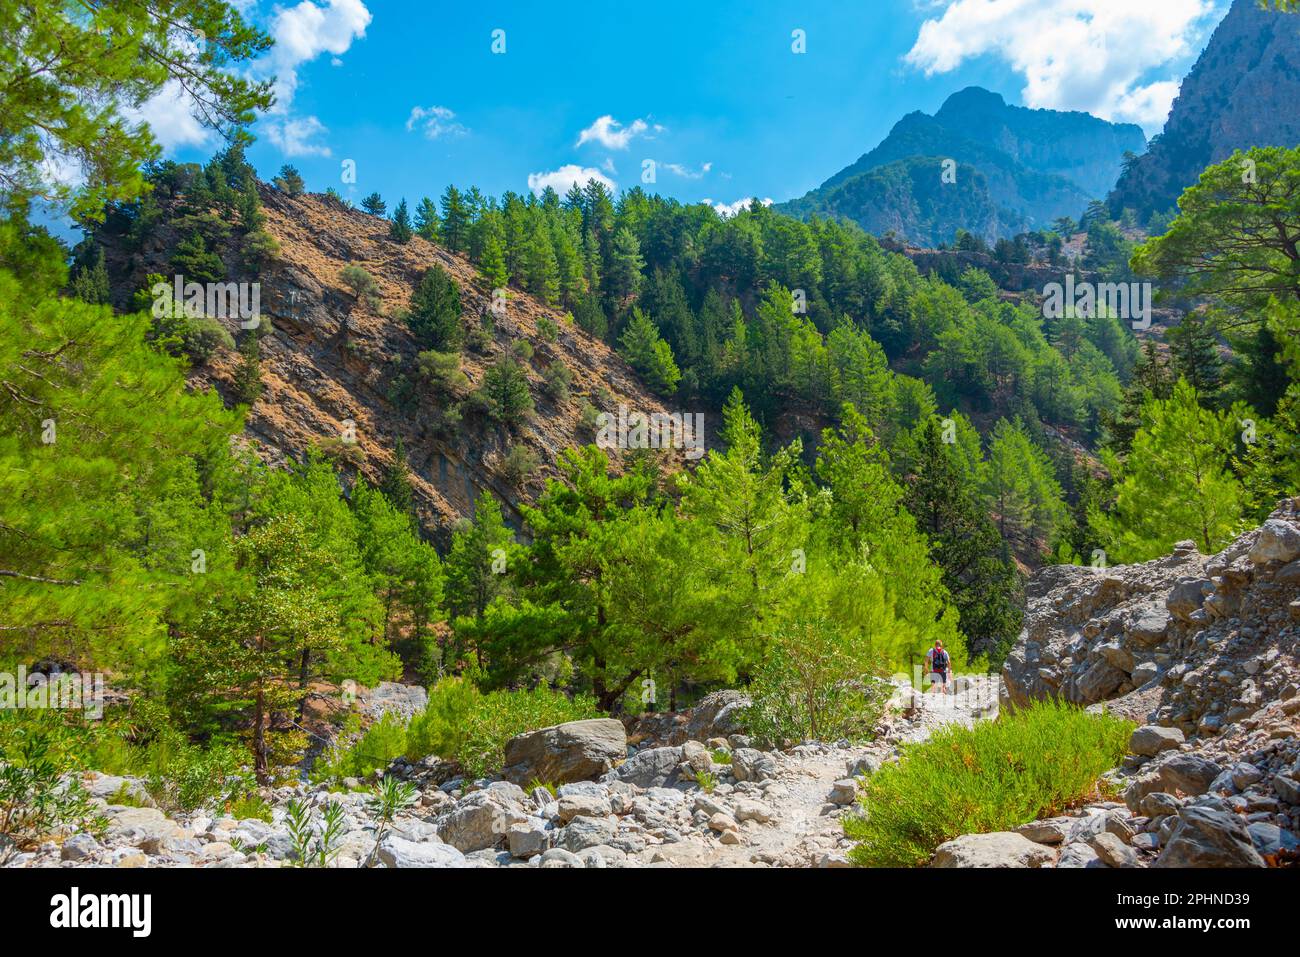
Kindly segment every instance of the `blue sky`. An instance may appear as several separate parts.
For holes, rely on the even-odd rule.
[[[390,202],[438,195],[449,181],[493,194],[585,178],[595,171],[620,189],[640,183],[644,160],[656,161],[656,182],[646,188],[682,199],[730,204],[751,196],[779,201],[800,195],[875,145],[906,111],[934,111],[950,93],[973,83],[997,91],[1011,103],[1088,111],[1158,131],[1178,83],[1226,9],[1226,0],[1161,0],[1146,11],[1130,0],[832,0],[817,3],[752,0],[662,0],[654,4],[429,3],[404,0],[309,0],[277,5],[246,0],[247,16],[278,39],[276,50],[254,72],[279,75],[280,105],[254,129],[260,137],[249,156],[265,179],[287,161],[299,167],[313,191],[331,186],[357,199],[376,189]],[[142,112],[173,157],[202,160],[216,146],[164,95]],[[343,163],[355,161],[357,184],[341,182]],[[493,53],[495,30],[504,30],[505,53]],[[806,52],[795,53],[796,30],[803,31]]]

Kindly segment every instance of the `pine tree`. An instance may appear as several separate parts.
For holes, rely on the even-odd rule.
[[[438,241],[440,234],[440,219],[437,207],[428,196],[422,198],[416,208],[414,222],[416,234],[432,242]]]
[[[517,558],[513,533],[505,524],[500,504],[490,491],[483,490],[475,500],[473,523],[454,532],[445,563],[447,604],[452,615],[466,615],[481,619],[493,598],[507,590],[511,580],[511,557]]]
[[[440,200],[442,217],[441,232],[442,240],[447,249],[453,252],[461,252],[466,248],[468,231],[470,224],[470,214],[464,197],[456,187],[448,184]]]
[[[620,338],[620,353],[643,378],[652,389],[667,396],[674,392],[681,377],[681,373],[674,360],[671,348],[660,336],[654,324],[638,308],[634,307],[631,320]]]
[[[399,244],[405,244],[411,239],[413,232],[405,198],[403,197],[396,208],[390,226],[389,237]]]
[[[930,417],[917,426],[905,500],[906,507],[932,545],[932,554],[943,570],[943,581],[959,614],[959,626],[971,655],[988,654],[991,664],[999,663],[1013,644],[1020,629],[1022,584],[1013,563],[1000,557],[1003,550],[1001,538],[983,508],[979,490],[966,466],[959,463],[957,445],[944,443],[940,420]]]
[[[1231,468],[1231,457],[1236,447],[1239,419],[1245,416],[1244,409],[1218,412],[1201,407],[1196,389],[1180,378],[1169,400],[1152,399],[1143,407],[1141,428],[1134,437],[1131,453],[1122,462],[1112,453],[1104,453],[1103,460],[1115,478],[1115,504],[1109,515],[1094,511],[1090,518],[1112,561],[1141,562],[1166,554],[1176,541],[1192,538],[1203,553],[1211,554],[1223,546],[1237,531],[1245,506],[1245,492]]]
[[[464,339],[465,332],[461,317],[462,306],[459,285],[442,267],[435,265],[427,270],[411,297],[407,321],[422,348],[446,352],[459,351]]]
[[[506,354],[486,371],[480,391],[488,413],[491,417],[509,427],[519,426],[531,415],[534,409],[526,374],[517,362]]]
[[[301,733],[279,733],[288,741],[278,746],[273,740],[277,717],[298,709],[305,698],[310,664],[341,644],[336,612],[327,595],[314,586],[315,575],[334,564],[332,556],[313,546],[301,521],[291,516],[277,516],[235,542],[236,563],[248,583],[243,589],[212,599],[192,632],[180,635],[173,644],[179,674],[176,695],[190,722],[207,731],[216,726],[217,717],[237,709],[247,724],[255,774],[260,785],[271,782],[273,767],[302,746]]]
[[[750,414],[738,389],[733,391],[724,407],[721,439],[727,451],[712,451],[682,486],[683,514],[715,532],[699,543],[698,560],[710,569],[705,579],[715,582],[722,608],[718,618],[730,622],[729,627],[751,663],[762,653],[758,643],[791,580],[790,570],[798,567],[800,551],[808,546],[809,507],[800,487],[788,483],[802,449],[797,440],[764,462],[759,427]]]
[[[362,210],[371,215],[381,217],[386,215],[387,211],[387,206],[378,192],[373,192],[361,200],[361,206]]]
[[[559,289],[558,268],[554,248],[549,234],[540,216],[535,216],[531,224],[525,246],[523,261],[525,288],[547,304],[552,305],[558,301]]]
[[[294,166],[286,164],[282,166],[278,174],[273,180],[273,186],[292,197],[302,196],[305,191],[305,183],[300,173]]]
[[[485,239],[482,254],[478,264],[481,272],[488,280],[494,289],[505,289],[508,285],[510,277],[507,269],[503,245],[499,232],[489,232]]]
[[[1168,330],[1166,336],[1169,342],[1174,372],[1194,387],[1205,405],[1216,406],[1222,385],[1223,373],[1223,361],[1219,353],[1217,340],[1211,327],[1204,320],[1188,314],[1179,325]]]
[[[414,495],[411,484],[411,472],[403,440],[399,437],[395,444],[390,462],[385,469],[377,489],[392,505],[400,514],[413,518],[415,513],[414,502]]]
[[[235,373],[233,388],[235,400],[237,404],[251,407],[261,395],[264,386],[261,378],[260,351],[259,339],[256,330],[249,330],[244,334],[239,345],[240,360]]]
[[[639,291],[644,261],[641,255],[639,242],[635,234],[625,227],[620,227],[614,235],[611,248],[606,278],[609,288],[611,298],[617,302],[623,302],[636,296]]]
[[[1052,545],[1057,530],[1067,518],[1060,487],[1054,476],[1050,461],[1020,426],[1000,419],[991,434],[987,464],[984,476],[986,504],[996,518],[1003,541],[1035,557]]]

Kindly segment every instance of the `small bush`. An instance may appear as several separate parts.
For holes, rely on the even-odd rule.
[[[523,691],[496,691],[484,694],[467,678],[444,678],[431,689],[428,707],[413,719],[408,728],[406,757],[414,762],[431,754],[457,763],[463,772],[475,778],[502,768],[504,746],[509,739],[523,732],[566,722],[602,716],[591,695],[579,695],[571,699],[563,693],[546,688]]]
[[[860,799],[868,814],[845,820],[845,835],[859,842],[849,854],[854,863],[867,866],[920,866],[927,862],[940,844],[964,834],[1009,830],[1039,818],[1057,814],[1097,793],[1097,778],[1122,760],[1133,724],[1107,715],[1094,716],[1065,703],[1041,702],[992,722],[984,722],[970,728],[952,724],[938,731],[929,741],[906,748],[900,763],[885,766],[866,781]]]
[[[545,392],[557,402],[564,402],[569,398],[572,375],[568,368],[562,363],[557,361],[550,364],[543,374]]]
[[[341,270],[339,279],[351,291],[358,301],[364,301],[370,309],[377,310],[380,305],[380,290],[377,282],[364,268],[354,265],[348,265]]]
[[[49,732],[39,728],[24,728],[18,733],[15,746],[0,748],[0,836],[8,837],[10,849],[31,847],[63,826],[79,826],[94,831],[101,831],[105,822],[95,813],[94,806],[79,782],[74,778],[65,783],[61,776],[73,769],[60,759]],[[5,842],[0,842],[0,865],[4,864],[7,853],[4,849]]]
[[[238,820],[255,819],[268,823],[273,823],[273,810],[271,805],[258,794],[253,793],[238,798],[226,804],[226,812]]]
[[[419,375],[439,392],[460,395],[465,394],[469,388],[469,380],[461,368],[461,355],[456,352],[440,352],[433,349],[418,353],[416,362]]]
[[[537,320],[537,327],[538,333],[544,341],[551,343],[555,342],[558,336],[559,328],[557,324],[548,317],[543,316]]]
[[[531,343],[524,339],[520,339],[513,343],[512,348],[513,353],[520,359],[526,362],[531,360],[535,353],[534,349]]]
[[[510,447],[503,462],[502,470],[505,478],[512,486],[519,487],[535,472],[539,464],[539,460],[536,454],[526,447],[521,445],[515,445]]]
[[[386,768],[392,760],[405,752],[407,745],[407,732],[403,720],[389,711],[351,743],[336,746],[318,761],[313,770],[313,779],[320,781],[340,781],[348,777],[365,778],[375,770]]]

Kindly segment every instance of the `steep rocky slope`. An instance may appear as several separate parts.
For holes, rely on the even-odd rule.
[[[483,350],[464,349],[462,368],[472,390],[482,382],[485,371],[520,340],[528,340],[536,354],[524,363],[537,412],[515,435],[480,415],[467,414],[456,429],[441,428],[438,416],[449,401],[421,383],[414,371],[418,345],[396,313],[407,306],[413,289],[429,266],[442,265],[460,285],[464,322],[475,322],[491,306],[491,290],[469,261],[417,236],[404,246],[388,239],[388,222],[312,193],[294,198],[264,185],[260,192],[269,232],[279,243],[279,253],[261,272],[261,307],[272,328],[261,340],[263,393],[250,411],[245,432],[266,460],[301,459],[312,445],[344,436],[351,419],[361,459],[357,471],[377,481],[400,438],[409,455],[418,510],[428,528],[443,529],[470,513],[478,490],[490,488],[512,513],[513,503],[539,491],[563,448],[593,442],[594,430],[583,424],[582,403],[616,414],[621,404],[649,415],[664,408],[613,350],[529,295],[511,288],[504,315],[493,315],[494,337]],[[121,300],[141,286],[148,272],[172,273],[167,263],[177,237],[163,227],[140,254],[128,258],[109,252]],[[191,382],[229,394],[240,357],[225,349],[192,371]],[[520,444],[535,454],[542,465],[522,488],[513,487],[502,470],[506,451]],[[381,302],[377,309],[357,299],[339,277],[347,265],[360,265],[377,281]],[[550,363],[562,363],[573,376],[568,399],[556,400],[543,389],[543,374]],[[538,332],[538,321],[545,316],[560,326],[557,339],[548,343]],[[664,467],[675,468],[683,460],[678,452],[665,455]],[[407,388],[406,399],[396,400],[397,385]]]
[[[1200,555],[1191,543],[1180,543],[1170,556],[1142,564],[1099,570],[1069,566],[1045,568],[1030,582],[1024,632],[1003,669],[1002,705],[1009,708],[1051,695],[1130,718],[1138,725],[1130,742],[1131,755],[1108,777],[1109,787],[1123,802],[1104,802],[1063,817],[1030,823],[1012,832],[965,836],[941,847],[935,859],[939,866],[1170,867],[1174,866],[1239,867],[1294,864],[1300,861],[1300,574],[1300,500],[1285,500],[1264,525],[1243,535],[1213,557]]]
[[[1206,166],[1223,160],[1235,150],[1258,146],[1294,146],[1300,142],[1300,113],[1295,106],[1300,97],[1300,17],[1263,8],[1254,0],[1235,0],[1182,84],[1161,134],[1151,140],[1150,147],[1123,173],[1108,200],[1114,215],[1126,208],[1134,209],[1144,221],[1151,213],[1172,209],[1183,189],[1192,184]]]

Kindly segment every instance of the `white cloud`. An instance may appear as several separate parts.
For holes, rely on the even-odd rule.
[[[127,119],[137,123],[147,123],[157,141],[167,153],[186,146],[205,146],[215,138],[215,132],[201,123],[194,113],[193,101],[183,88],[178,80],[168,80],[162,89],[138,108],[125,108],[123,112]]]
[[[753,201],[755,197],[746,197],[731,203],[716,202],[707,198],[702,201],[709,205],[723,218],[728,218],[748,208]],[[773,200],[769,197],[760,201],[763,206],[772,206]]]
[[[373,17],[362,0],[325,0],[323,5],[307,0],[303,0],[295,5],[276,9],[268,29],[275,42],[270,53],[256,65],[254,73],[265,76],[274,74],[276,101],[263,125],[267,138],[288,156],[330,155],[329,147],[311,141],[328,130],[316,116],[292,116],[292,106],[298,86],[298,71],[300,67],[326,53],[332,54],[331,63],[337,65],[338,58],[348,50],[354,40],[362,38]]]
[[[316,116],[305,116],[303,117],[272,117],[264,121],[263,129],[268,139],[288,157],[315,156],[330,157],[331,151],[329,147],[314,140],[329,131]]]
[[[1128,0],[945,0],[941,15],[925,20],[905,61],[930,75],[952,71],[966,60],[986,54],[997,55],[1023,76],[1022,102],[1029,107],[1087,111],[1106,119],[1140,122],[1150,133],[1158,130],[1178,89],[1175,81],[1143,82],[1150,72],[1192,53],[1215,8],[1215,0],[1161,0],[1157,4]]]
[[[597,169],[580,167],[575,164],[567,164],[553,171],[536,173],[530,173],[528,177],[528,187],[535,194],[539,195],[549,186],[562,196],[574,185],[585,186],[591,179],[599,182],[612,192],[616,189],[616,184]]]
[[[627,149],[631,141],[637,137],[648,137],[663,131],[663,127],[657,124],[652,125],[643,119],[637,119],[625,126],[610,115],[605,115],[596,119],[591,126],[581,131],[576,145],[581,146],[588,142],[596,142],[608,149],[622,150]]]
[[[469,133],[467,128],[455,120],[456,114],[448,108],[441,106],[420,107],[416,106],[412,110],[406,124],[406,129],[409,133],[419,127],[427,139],[435,140],[443,136],[460,136]]]
[[[660,164],[662,168],[667,170],[682,178],[699,180],[705,175],[710,172],[713,164],[710,162],[706,162],[697,170],[692,170],[680,164],[674,163],[666,163]]]
[[[324,7],[309,0],[302,0],[297,5],[276,10],[268,31],[276,41],[266,59],[267,71],[276,74],[277,109],[287,110],[293,99],[298,83],[297,71],[299,67],[325,53],[338,57],[348,51],[354,39],[362,38],[373,18],[362,0],[325,0]]]

